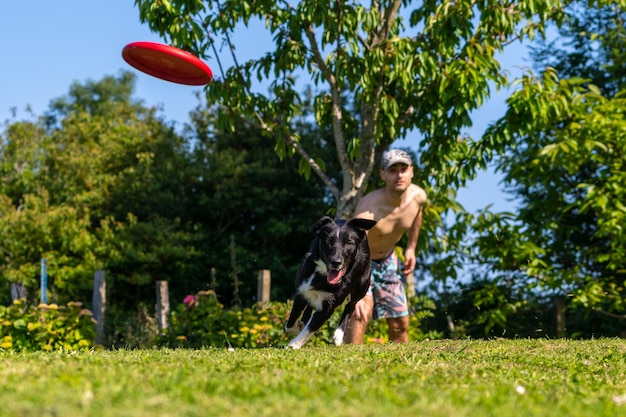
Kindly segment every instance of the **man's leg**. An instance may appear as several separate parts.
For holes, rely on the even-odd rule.
[[[387,318],[388,330],[389,341],[395,343],[405,343],[409,341],[408,333],[409,319],[408,315],[403,317],[395,318]]]
[[[373,306],[373,299],[372,295],[368,294],[361,300],[359,302],[349,321],[346,329],[346,333],[344,339],[345,342],[351,344],[363,344],[365,333],[368,323],[372,316]]]

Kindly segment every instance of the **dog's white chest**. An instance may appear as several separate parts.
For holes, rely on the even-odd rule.
[[[315,273],[304,282],[298,287],[298,292],[302,294],[309,302],[315,309],[321,309],[324,302],[332,299],[333,295],[329,292],[316,290],[312,287],[311,282],[315,275]]]

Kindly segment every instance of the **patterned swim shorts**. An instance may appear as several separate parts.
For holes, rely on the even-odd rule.
[[[397,318],[407,316],[409,313],[403,278],[396,253],[392,253],[391,255],[384,259],[372,261],[372,270],[370,287],[368,294],[372,296],[374,301],[373,315],[373,319],[390,318]]]

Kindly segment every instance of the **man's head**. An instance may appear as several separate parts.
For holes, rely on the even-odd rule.
[[[381,168],[381,177],[389,190],[401,192],[405,191],[411,184],[413,176],[413,170],[411,157],[407,152],[397,149],[390,149],[383,154]]]
[[[385,170],[396,164],[403,164],[408,166],[412,166],[412,161],[410,155],[406,152],[402,150],[398,149],[390,149],[383,154],[382,161],[382,169]]]

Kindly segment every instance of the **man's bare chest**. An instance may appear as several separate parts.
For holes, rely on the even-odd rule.
[[[385,235],[395,235],[403,232],[410,228],[418,213],[419,208],[417,204],[411,204],[403,207],[398,207],[391,210],[386,210],[376,213],[378,222],[375,227],[380,234]]]

